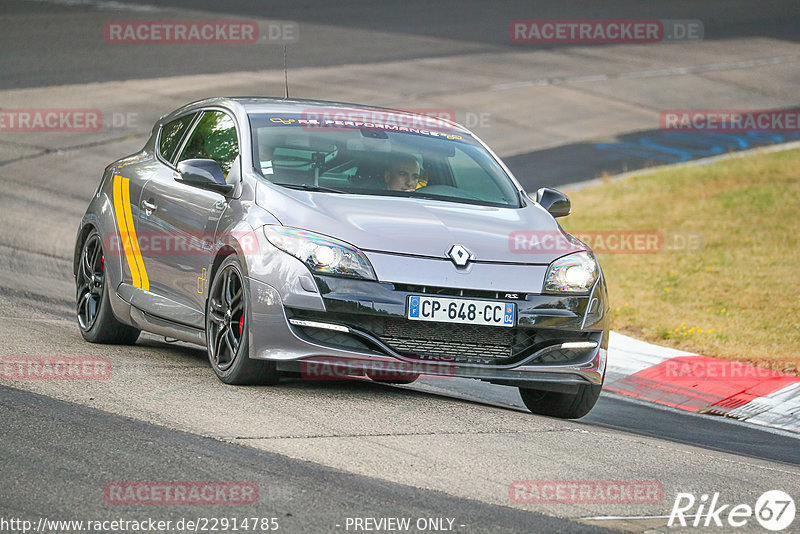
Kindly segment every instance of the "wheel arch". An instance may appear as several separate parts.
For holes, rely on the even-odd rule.
[[[204,305],[204,314],[208,304],[208,300],[210,293],[211,286],[215,276],[223,262],[231,256],[236,256],[239,261],[240,267],[243,271],[246,277],[246,267],[241,263],[239,251],[229,244],[226,244],[217,251],[209,269],[209,273],[207,279],[207,288],[205,292]]]
[[[87,223],[82,225],[79,229],[74,248],[73,263],[73,276],[77,277],[79,264],[83,246],[87,238],[92,231],[97,229],[93,223]]]
[[[209,281],[213,280],[219,268],[222,264],[229,256],[234,255],[238,258],[239,254],[235,248],[229,245],[226,245],[218,250],[212,263],[208,279]]]

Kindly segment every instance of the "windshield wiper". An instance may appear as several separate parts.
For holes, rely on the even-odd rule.
[[[328,188],[328,187],[310,184],[300,184],[282,183],[272,182],[276,185],[299,190],[310,191],[326,192],[344,194],[347,192],[332,188]]]

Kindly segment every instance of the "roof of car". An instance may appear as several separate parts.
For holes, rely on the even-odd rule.
[[[183,108],[219,105],[240,105],[246,113],[313,113],[321,115],[329,114],[335,115],[336,110],[343,110],[381,114],[391,113],[393,116],[408,117],[412,123],[423,123],[433,117],[447,124],[449,128],[471,136],[473,134],[469,130],[454,122],[436,115],[433,109],[431,115],[404,110],[340,102],[308,99],[289,99],[270,97],[215,97],[193,102]]]

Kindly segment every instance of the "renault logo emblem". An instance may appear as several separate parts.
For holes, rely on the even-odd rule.
[[[464,247],[460,245],[453,245],[448,252],[448,255],[456,266],[461,267],[466,266],[469,261],[473,259],[473,255]]]

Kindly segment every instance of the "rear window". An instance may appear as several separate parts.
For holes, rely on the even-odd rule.
[[[508,207],[519,207],[520,201],[516,187],[494,158],[474,139],[451,128],[398,128],[388,123],[382,124],[339,121],[329,124],[309,123],[300,115],[284,115],[250,114],[255,170],[265,179],[282,186],[325,192],[427,198],[436,200]]]

